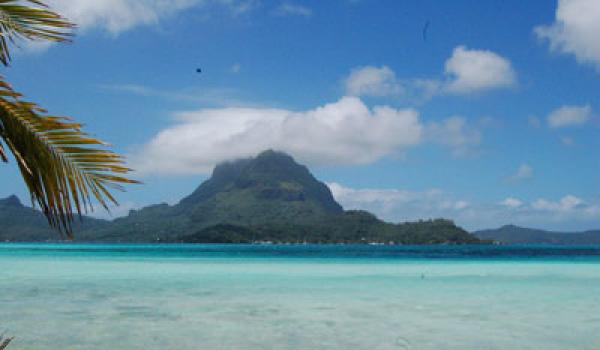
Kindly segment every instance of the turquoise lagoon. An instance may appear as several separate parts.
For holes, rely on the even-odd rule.
[[[600,349],[600,247],[556,247],[500,246],[442,247],[235,245],[125,245],[61,244],[0,244],[0,332],[17,337],[9,349],[65,350],[70,349],[345,349],[457,349],[461,350],[502,349]]]

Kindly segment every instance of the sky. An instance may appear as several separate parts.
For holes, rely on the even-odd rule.
[[[218,162],[255,155],[266,148],[285,151],[310,168],[316,177],[329,185],[335,198],[347,209],[366,209],[391,222],[445,217],[470,230],[513,224],[555,230],[580,230],[600,228],[600,102],[600,40],[600,2],[595,0],[466,0],[444,1],[422,0],[332,0],[328,1],[228,0],[46,0],[50,6],[79,25],[72,44],[20,43],[11,65],[2,72],[15,89],[57,115],[69,115],[84,123],[86,131],[110,143],[115,151],[124,154],[142,185],[128,186],[125,193],[116,193],[121,205],[107,213],[97,209],[92,215],[105,218],[126,215],[129,210],[161,202],[174,204],[204,181]],[[1,168],[0,198],[16,193],[27,204],[29,196],[13,161]]]

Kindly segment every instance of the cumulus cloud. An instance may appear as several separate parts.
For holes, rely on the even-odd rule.
[[[296,4],[289,2],[284,2],[275,9],[274,14],[280,16],[294,16],[309,17],[313,15],[312,9],[302,5]]]
[[[600,41],[598,41],[598,33],[600,33],[600,2],[596,0],[559,0],[555,16],[555,22],[547,26],[538,26],[534,30],[538,37],[549,42],[551,50],[568,54],[573,54],[579,62],[593,64],[600,72]]]
[[[481,206],[477,208],[480,218],[485,218],[488,222],[487,227],[492,222],[496,222],[500,225],[508,223],[513,223],[524,226],[540,227],[553,230],[579,230],[583,229],[596,228],[600,221],[600,204],[597,199],[588,201],[571,194],[569,194],[555,200],[543,198],[539,198],[528,203],[515,198],[510,197],[499,203],[499,207],[489,207]]]
[[[67,18],[77,24],[80,30],[84,32],[93,29],[99,29],[115,35],[138,26],[156,24],[162,19],[194,7],[214,5],[220,5],[230,9],[232,13],[237,14],[250,10],[255,2],[251,0],[47,0],[46,3],[52,8],[62,14]]]
[[[510,197],[508,197],[501,202],[499,203],[503,206],[510,208],[518,208],[522,206],[523,204],[524,203],[520,200],[516,198]]]
[[[552,128],[558,128],[581,125],[586,123],[591,117],[592,111],[590,105],[580,106],[575,106],[567,105],[559,108],[550,113],[547,118],[548,125]]]
[[[442,145],[451,149],[453,156],[458,157],[466,156],[475,154],[477,149],[481,142],[481,132],[477,129],[468,125],[466,118],[459,116],[453,116],[438,122],[432,122],[426,125],[425,134],[428,141]]]
[[[512,182],[519,182],[525,180],[531,179],[533,176],[533,168],[528,164],[521,164],[514,174],[510,175],[508,179],[508,180]]]
[[[367,188],[352,188],[333,182],[328,184],[335,198],[339,202],[347,209],[361,209],[371,211],[383,219],[394,222],[412,221],[421,219],[442,217],[454,220],[458,224],[469,230],[473,230],[494,227],[512,223],[523,226],[537,227],[555,230],[576,229],[595,227],[600,223],[600,203],[596,201],[586,201],[573,195],[566,195],[556,201],[542,198],[529,202],[513,197],[508,197],[499,202],[490,204],[473,202],[458,198],[448,193],[438,189],[418,191],[395,189]]]
[[[445,73],[451,78],[445,90],[451,93],[462,94],[468,94],[496,88],[503,88],[512,86],[516,84],[516,74],[513,69],[510,61],[491,51],[483,50],[476,50],[468,49],[463,46],[459,46],[454,49],[452,56],[445,62]]]
[[[176,0],[172,1],[158,0],[106,0],[102,1],[82,0],[48,0],[47,4],[72,21],[76,23],[81,30],[84,31],[94,28],[100,28],[113,34],[117,34],[124,31],[139,25],[145,25],[157,23],[161,17],[171,15],[180,11],[206,2],[202,0]]]
[[[444,94],[459,94],[463,95],[477,93],[494,89],[511,87],[517,84],[516,74],[509,60],[491,51],[469,49],[463,46],[459,46],[454,49],[452,54],[445,64],[445,77],[433,79],[429,78],[415,78],[399,79],[391,68],[387,66],[366,66],[354,68],[344,82],[346,94],[356,96],[395,97],[401,97],[419,101],[426,101],[437,95]]]
[[[565,212],[573,210],[584,203],[580,198],[572,195],[566,195],[558,201],[551,201],[544,199],[538,199],[532,203],[532,208],[537,210],[555,212]]]
[[[401,152],[421,142],[422,127],[417,112],[412,109],[399,110],[385,106],[378,106],[370,109],[357,97],[344,97],[338,101],[311,110],[298,112],[282,109],[256,108],[230,108],[208,109],[179,113],[175,116],[178,123],[161,131],[129,157],[134,168],[143,173],[186,175],[208,173],[217,162],[243,157],[253,156],[263,150],[271,148],[288,152],[302,162],[308,164],[365,164],[391,154]]]
[[[338,183],[333,182],[328,185],[335,199],[342,204],[345,209],[358,209],[371,211],[383,219],[396,222],[411,221],[427,218],[454,217],[456,213],[464,210],[468,208],[470,204],[466,201],[453,199],[448,195],[442,191],[437,189],[432,189],[424,191],[414,191],[395,189],[379,189],[373,188],[357,189],[344,186]]]
[[[415,97],[412,97],[418,101],[428,101],[436,95],[440,94],[443,90],[444,84],[442,81],[434,79],[423,79],[419,78],[417,79],[413,79],[410,84],[406,84],[409,88],[410,93]]]
[[[376,67],[372,66],[354,68],[344,82],[346,93],[353,96],[396,96],[402,94],[403,88],[398,80],[394,71],[387,66]]]

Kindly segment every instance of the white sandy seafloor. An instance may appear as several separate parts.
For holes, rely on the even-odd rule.
[[[9,349],[63,350],[68,349],[249,349],[449,349],[472,350],[493,349],[600,349],[600,263],[589,262],[405,260],[401,261],[270,259],[93,258],[60,256],[0,256],[0,331],[17,337]]]

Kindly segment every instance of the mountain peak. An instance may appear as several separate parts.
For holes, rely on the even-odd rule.
[[[294,161],[292,157],[288,154],[284,152],[271,149],[269,149],[259,153],[254,159],[273,159],[273,160],[277,159],[281,160]]]
[[[226,162],[217,165],[213,171],[211,178],[199,186],[192,194],[181,201],[179,205],[192,206],[214,198],[220,194],[244,193],[244,198],[251,197],[257,200],[277,200],[303,202],[303,201],[316,203],[322,210],[332,213],[340,213],[344,210],[334,199],[328,187],[323,183],[318,181],[305,166],[299,164],[288,154],[273,150],[267,150],[262,152],[255,157]]]
[[[257,163],[267,163],[279,165],[296,166],[305,167],[295,162],[293,157],[284,152],[270,149],[264,151],[260,153],[255,157],[252,160]]]
[[[502,229],[519,229],[522,228],[513,224],[506,224],[499,228]]]
[[[8,197],[3,199],[0,199],[0,205],[8,206],[13,207],[23,207],[23,206],[19,199],[16,195],[12,195]]]

